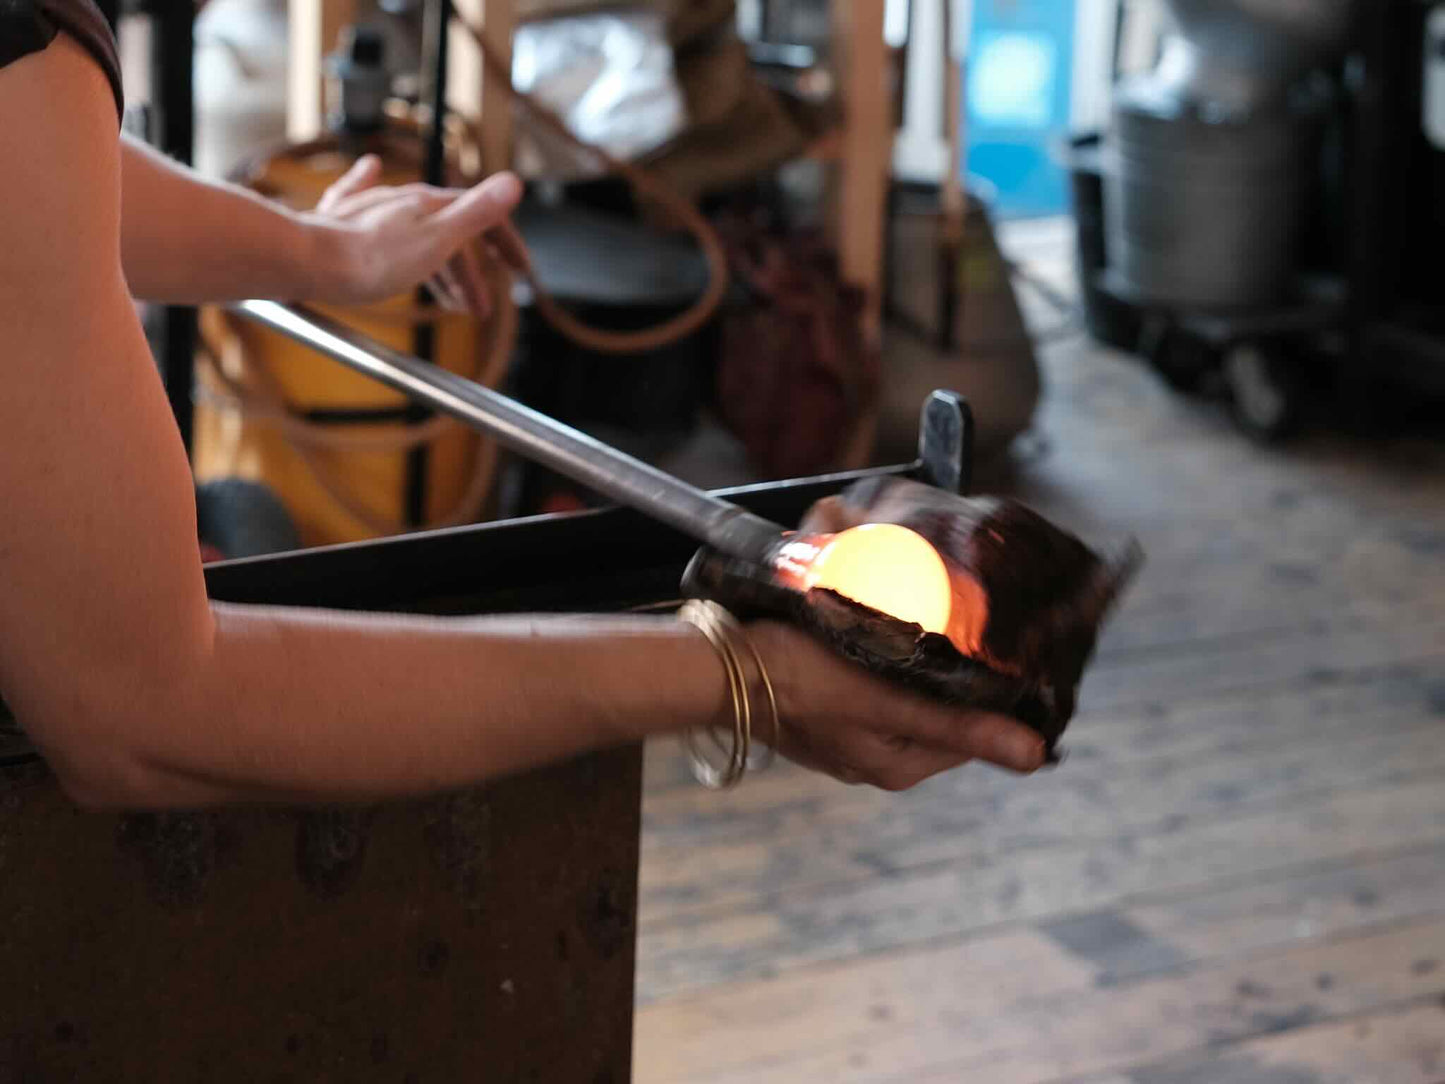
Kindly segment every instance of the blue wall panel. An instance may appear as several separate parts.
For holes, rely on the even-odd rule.
[[[1067,175],[1055,159],[1055,148],[1066,138],[1069,126],[1074,28],[1074,0],[975,0],[965,91],[967,173],[988,180],[997,190],[996,213],[1009,218],[1067,213],[1069,205]]]

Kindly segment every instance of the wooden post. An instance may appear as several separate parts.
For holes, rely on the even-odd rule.
[[[358,17],[357,0],[289,0],[288,138],[299,141],[316,136],[325,126],[325,58],[337,48],[341,30]],[[495,109],[484,109],[487,93],[482,59],[472,42],[453,26],[449,66],[449,103],[481,126],[483,149],[489,170],[506,168],[511,162],[511,113],[504,100]],[[483,25],[494,50],[510,64],[514,16],[512,0],[453,0],[457,12],[472,21]]]
[[[341,29],[356,18],[356,0],[289,0],[287,131],[289,140],[298,141],[315,137],[325,127],[325,57],[336,49]]]
[[[956,47],[956,43],[967,38],[967,28],[957,25],[962,12],[954,10],[953,0],[943,0],[944,107],[945,137],[948,159],[942,186],[942,233],[938,265],[939,275],[938,348],[947,352],[955,350],[957,339],[960,264],[963,259],[967,218],[967,199],[963,175],[963,159],[966,152],[962,103],[965,51]]]
[[[891,98],[884,42],[884,0],[833,0],[835,66],[840,74],[845,114],[838,192],[834,208],[834,231],[844,278],[867,291],[866,330],[876,339],[881,331],[881,292],[888,177],[893,143]]]
[[[489,87],[483,60],[473,41],[454,26],[449,75],[449,99],[451,106],[479,124],[484,165],[489,173],[508,168],[512,161],[512,113],[508,102],[493,85]],[[510,78],[514,13],[512,0],[453,0],[457,13],[474,24],[480,24],[493,50],[508,66],[508,70],[499,74],[504,78]]]
[[[944,142],[948,153],[948,161],[944,178],[942,197],[946,234],[950,242],[960,242],[966,210],[966,199],[962,174],[963,166],[962,160],[966,149],[963,108],[963,66],[966,58],[954,43],[968,32],[957,25],[960,13],[954,10],[953,0],[944,0],[943,7],[945,82],[945,100],[943,112],[945,120]]]

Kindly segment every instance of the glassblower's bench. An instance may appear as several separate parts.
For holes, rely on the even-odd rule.
[[[623,1084],[630,1079],[642,757],[635,747],[586,756],[550,769],[443,797],[367,808],[242,810],[124,815],[81,813],[62,794],[40,759],[0,732],[0,1081],[364,1082],[571,1081]],[[498,523],[209,566],[211,597],[228,601],[438,614],[662,608],[673,599],[696,542],[635,512],[618,509]],[[752,486],[724,494],[743,507],[777,523],[795,524],[812,503],[866,474],[907,474],[954,490],[966,486],[970,427],[966,405],[939,394],[926,405],[919,462],[881,470]]]

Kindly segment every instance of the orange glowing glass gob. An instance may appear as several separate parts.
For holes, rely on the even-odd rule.
[[[926,539],[905,527],[889,524],[868,524],[833,535],[801,537],[787,541],[780,554],[778,568],[783,577],[802,590],[817,588],[830,589],[855,602],[903,621],[915,623],[930,633],[946,634],[952,610],[952,593],[949,573],[940,555]]]

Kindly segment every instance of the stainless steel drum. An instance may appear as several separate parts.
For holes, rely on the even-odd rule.
[[[1318,111],[1303,107],[1273,109],[1236,119],[1213,119],[1193,108],[1180,108],[1138,88],[1121,88],[1116,100],[1107,160],[1105,213],[1110,264],[1119,283],[1140,301],[1217,308],[1240,308],[1274,303],[1288,288],[1296,256],[1318,130]]]
[[[1156,70],[1122,83],[1116,91],[1112,127],[1106,153],[1106,223],[1109,258],[1117,283],[1140,301],[1212,308],[1244,308],[1277,303],[1287,291],[1294,271],[1303,215],[1316,172],[1318,139],[1329,97],[1311,90],[1303,77],[1342,49],[1351,14],[1351,0],[1167,0],[1175,24]]]

